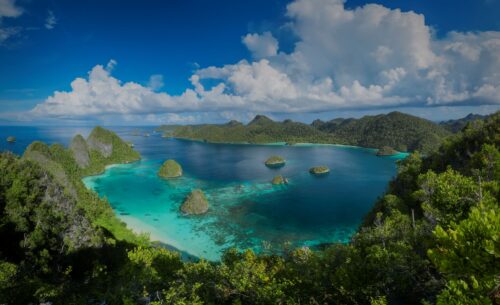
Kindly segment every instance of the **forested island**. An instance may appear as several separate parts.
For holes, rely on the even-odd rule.
[[[113,132],[97,127],[87,139],[76,137],[69,149],[57,144],[49,146],[40,142],[33,142],[21,157],[8,152],[0,154],[0,303],[11,304],[50,303],[57,304],[373,304],[498,304],[500,300],[499,276],[500,188],[500,112],[485,119],[467,123],[463,130],[454,135],[429,124],[423,133],[414,129],[409,133],[429,136],[432,142],[447,135],[438,149],[429,149],[434,145],[425,137],[411,143],[396,132],[394,142],[378,144],[379,138],[353,138],[353,143],[373,143],[375,147],[390,146],[400,150],[423,149],[427,156],[415,152],[399,164],[398,174],[391,182],[386,193],[377,202],[349,243],[333,243],[314,250],[307,247],[292,249],[286,245],[270,248],[262,253],[229,249],[220,262],[210,262],[202,259],[194,262],[183,261],[180,255],[131,232],[115,216],[108,202],[85,188],[81,180],[84,176],[102,172],[108,164],[132,162],[141,157]],[[248,125],[233,123],[229,126],[212,125],[177,127],[173,135],[211,141],[240,139],[261,142],[284,140],[291,143],[340,141],[347,133],[364,132],[379,120],[375,117],[356,123],[342,122],[329,133],[326,125],[316,123],[317,127],[293,122],[276,123],[260,116]],[[383,125],[379,130],[392,130],[391,126]],[[396,113],[387,117],[395,119],[402,116]]]
[[[196,140],[217,143],[242,143],[259,144],[283,142],[292,145],[298,143],[312,143],[352,145],[371,148],[391,147],[400,152],[409,152],[418,151],[425,154],[430,152],[438,147],[446,137],[450,136],[452,132],[444,126],[415,116],[399,112],[390,112],[392,113],[373,116],[366,116],[359,119],[345,119],[339,118],[329,121],[316,120],[309,125],[304,123],[287,120],[280,122],[274,121],[264,115],[258,115],[246,125],[233,120],[225,124],[179,125],[162,125],[158,130],[163,132],[164,136]]]

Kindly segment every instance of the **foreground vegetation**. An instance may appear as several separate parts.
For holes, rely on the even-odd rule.
[[[424,158],[415,152],[399,164],[398,174],[390,184],[387,193],[379,199],[349,244],[325,245],[321,251],[307,248],[290,249],[287,245],[268,247],[264,254],[228,250],[220,262],[183,262],[178,254],[152,244],[145,239],[116,229],[105,222],[115,219],[107,203],[85,189],[80,180],[82,173],[71,154],[60,145],[48,147],[40,143],[33,144],[50,162],[37,162],[5,153],[0,158],[0,290],[0,303],[22,304],[51,301],[58,304],[378,304],[498,304],[500,300],[500,208],[498,200],[500,193],[500,112],[485,120],[469,123],[462,132],[447,139],[437,151]]]
[[[256,116],[249,124],[245,125],[236,121],[232,121],[226,124],[218,125],[211,124],[180,126],[163,126],[159,128],[167,136],[219,143],[264,143],[285,142],[292,145],[296,143],[316,143],[353,145],[371,148],[381,148],[385,146],[395,148],[398,152],[419,151],[426,154],[439,147],[443,140],[452,134],[445,127],[424,119],[398,112],[391,113],[365,117],[358,119],[336,119],[325,122],[317,119],[310,125],[289,120],[277,122],[261,115]]]

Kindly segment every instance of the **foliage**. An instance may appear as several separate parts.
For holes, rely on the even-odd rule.
[[[494,287],[498,287],[499,283],[500,266],[499,262],[500,254],[500,209],[497,202],[485,204],[480,202],[478,206],[473,207],[470,212],[469,217],[457,223],[452,223],[447,230],[438,225],[434,231],[437,240],[436,247],[428,251],[430,258],[447,280],[446,288],[438,295],[437,304],[490,304],[492,299],[488,296]],[[496,295],[496,302],[500,301]]]
[[[326,166],[316,166],[311,168],[310,167],[309,172],[312,174],[316,175],[320,175],[329,173],[330,169]]]
[[[258,115],[247,125],[232,121],[226,124],[218,125],[205,124],[201,125],[175,126],[164,126],[160,128],[167,134],[175,137],[221,143],[262,143],[285,142],[289,144],[302,143],[324,143],[358,145],[363,147],[378,148],[385,146],[394,147],[400,151],[413,151],[417,150],[427,153],[438,147],[442,140],[447,137],[450,133],[435,123],[409,115],[397,112],[393,112],[386,115],[368,116],[358,119],[337,119],[326,122],[318,120],[309,125],[289,120],[281,122],[276,122],[262,115]]]
[[[285,163],[286,162],[284,158],[280,156],[275,155],[270,157],[265,161],[266,166],[267,165],[271,165],[270,166],[276,165],[280,165]]]
[[[178,126],[170,134],[175,137],[218,143],[246,143],[257,144],[281,142],[285,142],[290,144],[301,143],[341,143],[332,136],[322,132],[311,126],[303,123],[289,121],[281,122],[276,122],[264,116],[256,116],[253,121],[246,125],[239,123],[230,122],[226,124],[216,125],[207,124],[201,125]]]
[[[349,243],[330,245],[318,250],[306,248],[291,249],[285,244],[281,249],[275,245],[262,253],[229,249],[220,262],[182,261],[177,253],[150,242],[144,237],[136,236],[117,220],[107,202],[85,188],[80,179],[88,172],[77,164],[72,152],[59,145],[32,144],[21,158],[8,153],[0,155],[0,278],[0,299],[2,303],[19,304],[47,302],[71,304],[349,304],[499,304],[499,287],[500,210],[498,200],[500,193],[499,168],[500,114],[496,113],[483,122],[469,123],[462,132],[446,140],[438,150],[425,157],[415,152],[399,163],[398,174],[389,185],[387,193],[379,199]],[[294,122],[277,123],[261,116],[246,126],[233,122],[227,128],[257,130],[261,127]],[[98,161],[101,166],[110,160],[95,149],[90,149],[91,162]],[[320,128],[322,122],[315,122],[313,128]],[[109,144],[106,136],[102,143]]]
[[[188,214],[202,214],[206,213],[209,207],[207,198],[206,197],[202,190],[198,189],[194,189],[185,199],[183,203],[180,208],[183,213]]]
[[[159,173],[158,171],[158,176],[165,178],[173,178],[182,176],[182,169],[180,165],[174,160],[166,160],[160,168]]]

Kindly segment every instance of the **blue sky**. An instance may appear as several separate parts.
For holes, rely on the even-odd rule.
[[[276,0],[240,1],[44,1],[0,0],[0,124],[76,124],[100,122],[111,124],[140,124],[218,122],[234,119],[246,121],[258,112],[280,119],[290,117],[297,120],[310,121],[317,117],[357,116],[395,110],[410,112],[435,120],[459,117],[471,112],[488,113],[500,108],[500,24],[500,0],[439,1],[421,0],[408,1],[314,0],[280,1]],[[76,87],[70,84],[80,77]]]

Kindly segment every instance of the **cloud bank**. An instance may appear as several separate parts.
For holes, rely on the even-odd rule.
[[[35,115],[73,117],[106,114],[121,114],[125,115],[197,112],[293,113],[308,112],[321,112],[350,109],[368,109],[409,106],[418,107],[456,105],[500,105],[500,32],[450,32],[443,38],[436,38],[431,27],[426,24],[423,15],[371,4],[348,10],[342,0],[296,0],[287,6],[288,26],[298,38],[293,50],[288,53],[279,50],[279,42],[271,32],[249,33],[241,39],[251,53],[253,61],[242,60],[234,64],[197,69],[190,78],[192,86],[178,96],[159,91],[163,84],[162,76],[154,75],[147,86],[132,82],[124,83],[112,76],[111,71],[116,62],[112,61],[107,66],[97,65],[89,72],[88,77],[74,79],[69,92],[56,92],[32,110]]]

